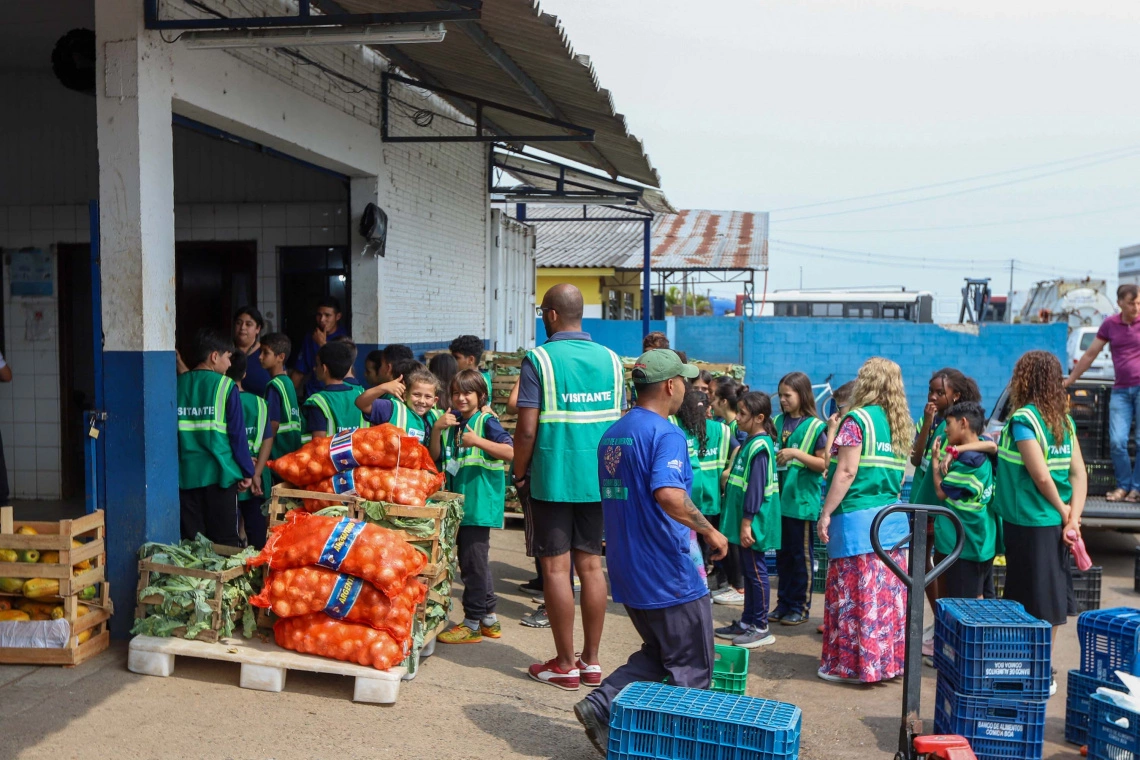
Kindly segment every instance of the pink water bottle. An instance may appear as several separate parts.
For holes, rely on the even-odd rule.
[[[1083,572],[1089,570],[1092,566],[1092,561],[1087,552],[1083,538],[1080,537],[1074,529],[1067,532],[1067,537],[1075,540],[1070,548],[1074,557],[1076,564],[1078,570]]]

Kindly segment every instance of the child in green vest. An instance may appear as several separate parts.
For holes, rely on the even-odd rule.
[[[268,494],[272,486],[271,471],[266,465],[273,445],[273,437],[266,400],[255,394],[245,391],[242,384],[247,372],[247,356],[237,350],[233,355],[226,376],[235,382],[239,391],[245,425],[245,431],[251,457],[256,458],[251,489],[238,493],[238,507],[245,529],[246,542],[261,550],[265,543],[267,528],[266,518],[261,511],[262,498]]]
[[[996,553],[997,521],[988,508],[993,494],[993,475],[990,460],[984,452],[964,448],[978,442],[985,425],[986,414],[981,405],[975,402],[957,402],[943,413],[945,438],[934,443],[930,472],[934,491],[943,504],[954,509],[961,521],[964,533],[963,549],[959,558],[941,577],[941,598],[982,598],[988,581],[992,583],[992,563]],[[958,536],[950,519],[940,515],[935,521],[934,542],[936,564],[952,553]],[[950,459],[948,469],[942,466],[944,457]]]
[[[398,362],[392,370],[400,372],[395,379],[364,391],[355,401],[357,407],[372,425],[391,423],[421,441],[425,446],[429,446],[432,427],[437,417],[437,410],[433,410],[439,393],[438,382],[434,375],[419,362],[412,360]]]
[[[355,402],[362,392],[361,386],[345,384],[344,379],[349,373],[355,353],[355,347],[345,342],[329,341],[319,349],[314,369],[317,380],[323,384],[323,388],[308,398],[302,406],[306,429],[312,438],[334,437],[338,432],[368,426]]]
[[[434,458],[441,462],[447,477],[446,489],[465,496],[464,514],[457,536],[458,562],[464,589],[462,600],[465,620],[439,635],[438,640],[446,644],[478,643],[484,638],[501,638],[501,628],[495,613],[496,601],[489,561],[490,530],[503,527],[506,462],[513,458],[513,442],[494,416],[481,411],[487,400],[486,387],[481,374],[474,370],[462,370],[453,378],[450,388],[450,410],[433,423],[429,448]]]
[[[776,642],[768,627],[768,611],[770,587],[764,552],[781,547],[781,512],[777,479],[770,397],[762,392],[751,391],[739,399],[736,407],[738,428],[748,436],[736,454],[726,486],[721,523],[721,530],[728,541],[741,547],[740,556],[745,582],[743,611],[739,620],[714,632],[717,637],[731,641],[733,645],[751,649]]]
[[[235,348],[227,336],[218,330],[204,329],[196,335],[187,357],[190,369],[177,378],[177,402],[179,461],[180,534],[183,539],[192,539],[200,532],[214,542],[229,546],[241,546],[238,530],[237,492],[251,488],[254,466],[250,456],[239,392],[233,381],[223,374],[229,367]]]
[[[727,425],[709,417],[709,396],[694,387],[685,393],[682,403],[675,416],[669,418],[679,427],[686,438],[693,477],[691,496],[694,504],[713,526],[719,528],[721,509],[721,492],[720,477],[727,465],[730,449],[730,434]],[[711,563],[711,550],[699,534],[697,538],[707,568]]]
[[[782,548],[777,553],[778,596],[776,606],[770,617],[786,625],[798,625],[807,621],[811,606],[814,522],[820,514],[822,473],[827,469],[826,424],[817,416],[815,401],[810,379],[803,372],[793,372],[783,376],[778,385],[779,400],[782,411],[774,421],[778,444],[777,471],[780,489]]]
[[[291,349],[291,340],[282,333],[270,333],[261,338],[260,364],[271,376],[266,391],[266,402],[270,424],[270,436],[272,440],[271,458],[276,459],[297,450],[302,444],[302,422],[295,387],[285,368]]]
[[[479,372],[486,382],[487,396],[489,402],[492,386],[492,378],[488,371],[480,369],[479,365],[484,351],[484,341],[476,335],[461,335],[449,344],[449,351],[455,359],[460,371],[471,369]]]

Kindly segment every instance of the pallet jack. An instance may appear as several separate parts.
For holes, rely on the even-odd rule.
[[[903,681],[903,705],[898,748],[894,760],[977,760],[965,737],[955,735],[924,735],[920,712],[922,669],[922,643],[925,588],[957,561],[963,548],[964,534],[962,525],[954,510],[944,506],[922,505],[899,503],[883,509],[874,517],[870,531],[871,544],[876,554],[907,587],[906,635]],[[956,532],[956,545],[952,553],[927,572],[926,567],[929,542],[929,526],[935,514],[950,518]],[[911,534],[889,549],[884,549],[878,534],[886,517],[897,513],[907,514],[912,529]],[[910,546],[908,561],[910,573],[905,572],[888,554],[909,542]]]

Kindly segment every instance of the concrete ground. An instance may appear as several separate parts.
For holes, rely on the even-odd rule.
[[[492,555],[505,634],[501,642],[447,647],[440,644],[415,681],[403,684],[397,704],[385,707],[351,703],[353,680],[337,676],[290,672],[284,693],[273,694],[238,688],[238,665],[179,657],[174,676],[165,679],[128,673],[124,642],[75,669],[0,666],[0,760],[163,758],[431,758],[435,760],[490,758],[539,758],[589,760],[597,756],[570,710],[585,693],[569,694],[527,680],[524,668],[553,654],[549,631],[522,628],[516,621],[536,605],[516,587],[532,575],[532,561],[525,558],[521,530],[513,529],[494,535]],[[776,626],[777,644],[752,652],[748,694],[794,703],[803,709],[802,759],[841,760],[894,756],[901,708],[900,684],[857,687],[827,684],[816,677],[822,638],[817,633],[819,599],[812,624],[791,628]],[[1101,606],[1138,605],[1133,586],[1134,535],[1094,532],[1086,537],[1094,560],[1105,568]],[[1063,743],[1066,672],[1078,664],[1075,618],[1060,633],[1054,662],[1059,671],[1059,692],[1048,705],[1045,758],[1078,758],[1077,747]],[[604,639],[603,664],[608,670],[621,663],[640,641],[622,610],[611,604]],[[925,668],[922,716],[932,722],[935,679],[933,670]],[[718,625],[729,622],[734,609],[714,606]]]

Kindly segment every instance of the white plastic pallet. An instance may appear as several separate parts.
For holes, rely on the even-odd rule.
[[[406,673],[406,668],[401,666],[383,670],[283,649],[270,642],[254,639],[231,638],[212,643],[176,638],[137,636],[129,644],[128,670],[140,674],[167,677],[173,673],[176,655],[241,663],[240,687],[272,692],[283,691],[287,670],[295,670],[355,677],[353,701],[382,704],[390,704],[396,702],[401,681]]]

